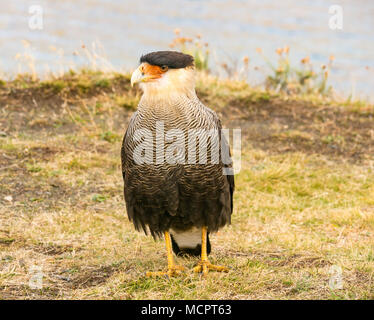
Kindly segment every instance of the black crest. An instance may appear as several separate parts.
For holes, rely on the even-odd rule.
[[[146,62],[152,65],[160,66],[166,66],[169,68],[174,69],[185,68],[189,66],[194,66],[194,58],[190,55],[175,51],[158,51],[156,52],[152,52],[142,56],[140,59],[140,63]]]

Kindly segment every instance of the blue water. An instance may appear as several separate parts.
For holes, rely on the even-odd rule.
[[[35,65],[38,72],[42,74],[50,69],[54,71],[84,65],[88,60],[72,53],[80,50],[83,43],[90,49],[92,43],[100,44],[104,49],[98,49],[101,55],[105,54],[116,69],[130,69],[135,66],[141,54],[155,50],[166,49],[173,38],[173,30],[180,27],[183,35],[190,36],[202,34],[203,40],[209,42],[212,68],[217,74],[225,75],[219,66],[222,61],[239,64],[244,56],[249,56],[251,69],[249,75],[249,82],[254,85],[261,84],[267,71],[263,58],[255,51],[259,46],[268,58],[275,62],[277,58],[275,51],[276,47],[290,46],[291,60],[296,64],[308,54],[317,69],[328,61],[330,54],[335,56],[334,67],[330,76],[331,83],[341,95],[347,96],[353,92],[356,97],[374,99],[374,0],[336,0],[332,2],[324,0],[293,0],[273,1],[267,0],[239,1],[207,0],[203,1],[183,0],[144,0],[138,1],[104,0],[46,0],[42,1],[12,0],[3,5],[0,14],[0,73],[6,76],[28,70],[27,63],[15,59],[16,54],[26,52],[35,58]],[[30,5],[39,4],[43,9],[43,30],[30,30],[28,23],[30,16],[28,12]],[[328,26],[330,15],[328,11],[331,4],[341,5],[343,9],[343,30],[331,30]],[[31,45],[25,49],[22,40],[27,40]],[[61,50],[56,51],[51,46]]]

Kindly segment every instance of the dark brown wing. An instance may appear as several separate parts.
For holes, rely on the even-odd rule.
[[[170,165],[166,163],[161,165],[149,164],[138,165],[134,163],[133,158],[134,144],[132,140],[136,128],[146,127],[154,129],[154,121],[151,117],[143,114],[140,118],[136,112],[131,119],[123,141],[121,154],[122,160],[122,170],[124,181],[124,191],[128,216],[137,230],[143,229],[147,233],[148,229],[154,237],[169,229],[186,230],[194,226],[198,227],[207,226],[210,231],[215,231],[231,221],[233,206],[234,179],[233,175],[223,175],[223,167],[231,168],[231,163],[225,164],[221,162],[217,164],[178,164]],[[221,133],[222,127],[217,115],[211,110],[201,105],[197,105],[201,116],[208,126],[216,128]],[[174,128],[179,126],[188,129],[191,125],[191,120],[188,124],[174,123],[176,116],[170,116],[170,127]],[[227,140],[222,140],[222,146],[228,148]],[[182,122],[189,116],[184,115]]]

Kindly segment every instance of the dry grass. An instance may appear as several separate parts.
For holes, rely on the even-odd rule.
[[[128,77],[112,74],[86,73],[67,75],[60,79],[46,83],[22,79],[2,85],[0,89],[0,262],[0,299],[374,299],[374,155],[373,108],[369,106],[339,106],[319,101],[292,100],[266,92],[254,91],[245,84],[206,79],[198,85],[199,96],[220,114],[226,126],[243,128],[243,144],[242,169],[236,178],[235,207],[232,224],[212,237],[213,248],[212,261],[232,267],[228,274],[210,273],[205,280],[189,271],[185,276],[171,279],[146,279],[144,271],[164,269],[167,265],[164,244],[135,231],[127,219],[123,200],[119,153],[122,136],[140,93],[129,88]],[[339,265],[343,271],[343,289],[332,291],[328,285],[331,265]],[[33,265],[41,266],[43,274],[43,290],[29,288],[30,269]],[[195,259],[178,258],[179,262],[190,269],[197,263]]]

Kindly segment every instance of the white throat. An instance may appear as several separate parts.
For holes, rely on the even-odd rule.
[[[177,100],[182,97],[186,97],[190,99],[196,99],[195,86],[195,74],[193,68],[184,68],[182,69],[169,69],[161,78],[154,81],[146,82],[141,83],[140,86],[143,92],[142,100],[151,101],[158,100]]]

